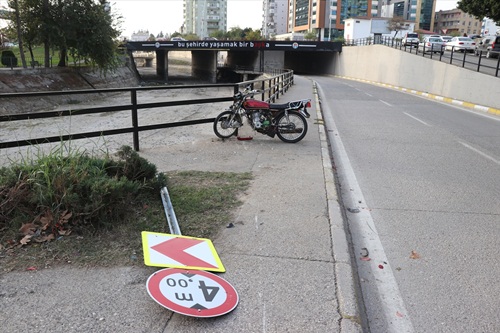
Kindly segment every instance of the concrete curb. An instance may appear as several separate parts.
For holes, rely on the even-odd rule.
[[[383,83],[361,79],[343,76],[335,75],[335,77],[345,79],[367,83],[372,84],[413,94],[427,98],[454,105],[468,108],[473,110],[500,116],[500,109],[493,108],[472,103],[441,96],[430,93],[423,92],[415,90]]]
[[[354,280],[353,264],[351,258],[350,246],[348,240],[348,232],[346,229],[342,212],[339,202],[334,172],[327,133],[322,112],[320,99],[315,82],[313,82],[313,93],[315,97],[317,118],[319,126],[319,132],[326,194],[327,198],[328,216],[330,223],[332,242],[332,250],[334,257],[334,264],[336,280],[336,290],[339,307],[340,321],[341,332],[350,333],[358,333],[362,332],[361,319]]]

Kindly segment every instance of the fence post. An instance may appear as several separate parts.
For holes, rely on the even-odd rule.
[[[273,95],[272,102],[274,103],[276,100],[276,80],[275,76],[272,80],[273,84]]]
[[[135,151],[139,151],[139,138],[138,123],[138,119],[137,98],[137,92],[134,88],[131,91],[131,99],[132,109],[131,107],[132,115],[133,137],[133,143],[134,149]]]
[[[269,88],[268,93],[268,99],[270,103],[271,101],[272,87],[271,82],[272,84],[272,80],[270,79],[269,78],[268,85]]]
[[[279,99],[280,93],[280,87],[281,79],[281,75],[279,76],[277,76],[277,99]]]

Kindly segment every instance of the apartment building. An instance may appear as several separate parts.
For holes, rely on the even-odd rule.
[[[470,14],[468,14],[459,9],[451,9],[453,10],[440,11],[436,13],[435,17],[435,22],[433,31],[437,33],[442,34],[448,35],[454,33],[462,35],[465,34],[470,35],[477,34],[481,34],[482,25],[482,21],[477,19]]]
[[[262,36],[268,39],[278,35],[287,33],[288,6],[288,0],[263,0],[263,11],[262,32]]]
[[[366,0],[289,0],[288,17],[288,32],[300,32],[317,31],[319,40],[329,40],[343,35],[344,23],[345,19],[353,17],[371,17],[377,15],[377,6],[378,1]]]
[[[216,31],[227,31],[227,0],[184,0],[183,7],[184,22],[183,33],[197,35],[200,39],[211,36],[209,35]]]
[[[434,17],[436,0],[380,0],[380,8],[378,12],[381,17],[402,17],[405,21],[415,22],[415,29],[426,30],[431,30],[434,25]]]
[[[345,20],[352,18],[360,18],[367,19],[379,17],[393,17],[397,16],[402,17],[407,21],[415,23],[415,29],[426,30],[431,30],[434,25],[435,10],[436,0],[289,0],[288,5],[288,33],[305,33],[311,31],[317,32],[318,40],[333,40],[334,38],[343,36],[343,32],[345,27]]]

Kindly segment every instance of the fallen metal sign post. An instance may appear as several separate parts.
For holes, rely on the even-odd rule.
[[[180,235],[182,235],[180,229],[171,201],[169,195],[168,191],[166,187],[161,188],[161,196],[164,208],[168,223],[170,231],[171,234]]]

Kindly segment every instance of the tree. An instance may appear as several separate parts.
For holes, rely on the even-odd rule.
[[[255,30],[255,31],[251,28],[248,27],[244,29],[242,29],[239,27],[233,27],[225,34],[225,38],[231,40],[258,40],[262,39],[262,38],[260,30]]]
[[[227,38],[231,40],[241,40],[243,39],[245,35],[243,29],[242,29],[239,27],[232,27],[227,33]]]
[[[317,39],[317,35],[315,31],[311,31],[307,32],[304,36],[305,41],[306,40],[309,40],[313,41]]]
[[[485,17],[489,18],[496,22],[496,24],[500,24],[500,1],[496,0],[461,0],[457,3],[459,9],[463,11],[476,17],[477,19],[481,20]]]
[[[390,19],[387,24],[389,30],[391,31],[395,31],[394,38],[396,37],[398,32],[405,29],[404,23],[405,21],[403,17],[402,17],[397,16]]]
[[[60,62],[57,66],[65,66],[66,50],[75,58],[86,63],[92,62],[105,71],[116,67],[116,46],[115,41],[119,35],[119,31],[112,26],[113,17],[106,11],[105,0],[100,0],[97,3],[92,0],[60,0],[61,24],[59,28],[60,37],[57,42],[61,52]]]
[[[261,40],[262,38],[261,31],[259,30],[254,30],[250,29],[250,30],[246,32],[245,39],[248,40]]]
[[[23,68],[27,68],[26,63],[24,52],[24,49],[22,36],[21,23],[21,12],[19,0],[13,0],[9,2],[9,6],[14,9],[14,20],[13,20],[17,30],[18,40],[19,49],[21,57],[22,63]]]
[[[45,65],[48,66],[49,48],[55,48],[60,50],[60,61],[58,66],[66,66],[66,59],[68,52],[75,58],[86,63],[92,62],[105,71],[113,68],[117,65],[115,56],[117,49],[115,40],[119,35],[118,27],[120,23],[120,17],[113,16],[109,11],[109,6],[106,0],[10,0],[9,5],[20,18],[16,22],[15,28],[18,34],[21,54],[23,56],[22,46],[24,40],[30,49],[34,44],[43,44],[45,49]]]
[[[212,32],[210,35],[210,37],[213,37],[218,39],[219,40],[225,39],[226,35],[224,31],[220,30],[219,30]]]

